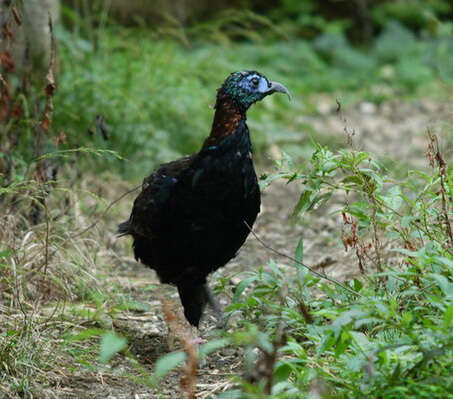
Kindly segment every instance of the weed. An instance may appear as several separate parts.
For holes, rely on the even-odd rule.
[[[348,198],[346,206],[338,210],[350,232],[342,234],[345,249],[354,248],[363,277],[347,282],[348,291],[339,284],[331,285],[328,276],[313,274],[299,266],[303,259],[303,250],[296,251],[296,269],[290,274],[287,266],[271,263],[266,271],[251,272],[238,286],[233,304],[229,306],[230,316],[237,319],[242,331],[229,334],[233,342],[252,347],[261,347],[263,342],[270,342],[284,332],[287,343],[276,349],[279,354],[273,362],[273,389],[257,384],[251,385],[244,379],[241,397],[253,398],[270,397],[275,398],[304,397],[314,390],[322,392],[321,397],[349,398],[354,397],[423,397],[427,394],[439,398],[449,397],[453,384],[450,374],[453,338],[451,331],[452,316],[453,258],[450,242],[451,202],[444,200],[451,197],[448,168],[439,151],[436,136],[429,133],[429,158],[434,168],[430,174],[417,170],[409,171],[407,178],[399,181],[391,177],[369,153],[351,150],[334,153],[318,144],[312,158],[312,168],[303,173],[297,168],[278,174],[292,182],[303,181],[303,191],[295,210],[296,214],[302,214],[322,205],[343,191]],[[256,358],[251,367],[260,367]],[[360,294],[351,296],[349,288]],[[242,294],[248,286],[247,296]],[[252,336],[250,327],[256,331]]]

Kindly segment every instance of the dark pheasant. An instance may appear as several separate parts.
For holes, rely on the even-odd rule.
[[[129,220],[119,225],[119,235],[131,234],[134,240],[133,246],[136,259],[155,270],[162,283],[172,284],[177,287],[187,321],[197,327],[205,306],[208,302],[220,316],[220,308],[207,285],[207,275],[225,265],[236,253],[243,244],[249,233],[247,225],[252,226],[260,210],[260,193],[251,155],[251,144],[246,119],[246,111],[254,103],[275,92],[289,93],[283,85],[269,81],[266,77],[255,71],[234,72],[228,77],[218,91],[211,133],[198,153],[159,166],[157,170],[144,180],[141,192],[136,199]]]

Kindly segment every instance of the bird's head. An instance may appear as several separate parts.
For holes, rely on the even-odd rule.
[[[241,107],[246,110],[254,103],[261,100],[268,95],[278,92],[287,94],[289,98],[291,98],[288,89],[280,83],[270,81],[263,75],[256,71],[238,71],[229,75],[218,91],[218,98],[226,96],[232,99]]]

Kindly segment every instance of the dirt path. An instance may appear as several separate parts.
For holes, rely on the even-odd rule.
[[[428,126],[437,132],[444,147],[446,159],[451,159],[453,134],[442,123],[453,119],[453,106],[425,100],[411,103],[387,103],[378,107],[369,103],[363,103],[339,116],[335,111],[336,103],[319,106],[321,115],[314,117],[302,116],[297,122],[311,125],[317,131],[334,135],[344,135],[345,119],[348,129],[355,131],[355,141],[358,148],[372,152],[385,158],[396,159],[404,163],[425,166],[426,132]],[[331,276],[338,279],[348,279],[358,273],[357,261],[352,253],[345,253],[340,237],[342,223],[340,215],[331,212],[341,207],[343,199],[339,198],[329,202],[328,207],[313,213],[305,218],[303,223],[290,223],[289,215],[298,198],[301,188],[300,183],[287,184],[277,181],[263,192],[262,210],[254,229],[261,239],[279,251],[292,255],[299,240],[303,234],[305,246],[305,263],[315,265],[329,258],[337,262],[324,270]],[[146,304],[146,311],[127,311],[117,314],[113,322],[117,330],[128,338],[131,351],[141,366],[151,374],[156,358],[169,352],[168,333],[163,317],[159,298],[165,297],[174,312],[180,312],[180,305],[174,288],[159,284],[153,272],[133,261],[130,255],[125,254],[122,244],[115,242],[113,236],[109,238],[110,248],[106,254],[115,265],[105,283],[122,287],[125,295],[140,303]],[[178,389],[179,373],[174,372],[159,384],[160,397],[152,387],[145,387],[121,376],[128,372],[136,372],[129,362],[122,356],[117,356],[112,363],[101,372],[78,371],[60,383],[66,393],[60,397],[126,398],[179,398]],[[232,386],[231,377],[242,372],[241,357],[237,350],[225,349],[210,355],[199,374],[197,385],[198,399],[207,398]],[[271,257],[277,261],[288,264],[286,260],[278,258],[267,250],[253,237],[249,237],[241,251],[221,273],[228,274],[256,268],[266,264]],[[208,336],[214,327],[214,321],[208,316],[201,327],[202,335]],[[222,296],[221,301],[226,304],[227,299]]]

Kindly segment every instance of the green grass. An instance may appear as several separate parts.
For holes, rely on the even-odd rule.
[[[115,150],[132,162],[122,163],[113,160],[97,167],[103,169],[113,168],[130,176],[141,176],[158,163],[198,150],[203,139],[209,132],[216,90],[230,72],[242,69],[257,69],[273,80],[281,81],[292,91],[294,100],[289,104],[285,98],[277,96],[267,99],[250,110],[249,121],[258,155],[270,144],[288,141],[306,143],[299,135],[301,128],[294,115],[316,113],[316,95],[326,93],[347,107],[364,100],[379,103],[391,98],[412,96],[421,91],[442,94],[433,83],[440,73],[444,79],[452,79],[453,43],[450,36],[420,40],[395,22],[387,28],[370,48],[361,50],[353,47],[340,35],[322,35],[312,43],[300,40],[290,41],[214,44],[195,42],[188,47],[170,40],[158,40],[146,31],[109,28],[100,32],[96,51],[89,42],[64,30],[58,33],[61,76],[55,100],[54,128],[66,132],[71,145],[87,145]],[[95,119],[98,114],[103,114],[112,137],[106,142],[95,130]]]

